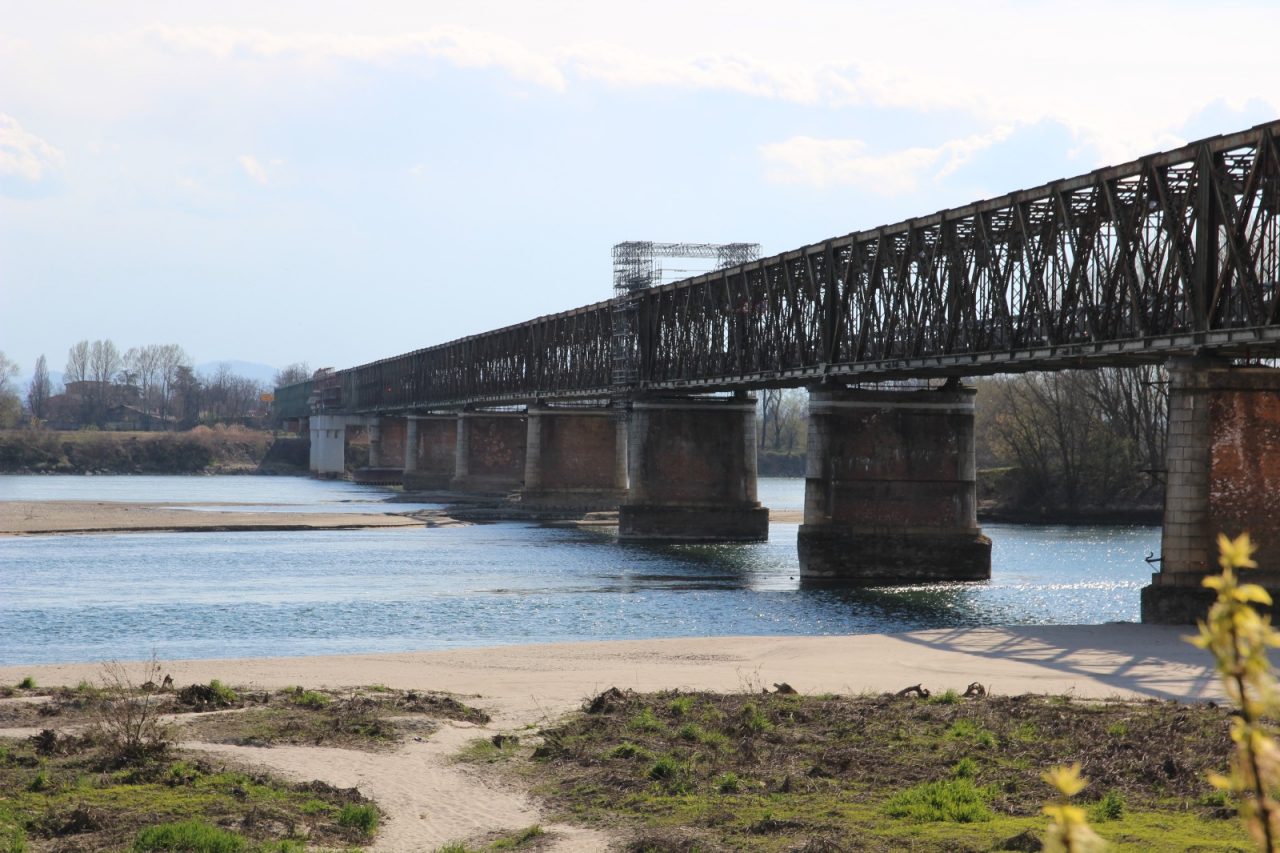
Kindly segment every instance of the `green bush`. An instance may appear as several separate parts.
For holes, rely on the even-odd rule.
[[[1122,793],[1110,789],[1091,810],[1091,816],[1095,822],[1105,822],[1123,819],[1125,808],[1125,802]]]
[[[134,851],[179,851],[183,853],[240,853],[246,849],[245,839],[239,835],[196,820],[163,824],[144,829],[138,835],[133,846]]]
[[[988,806],[991,795],[989,789],[976,787],[968,777],[924,783],[902,791],[890,797],[885,806],[888,815],[917,822],[942,821],[960,823],[984,822],[992,819],[993,814]]]
[[[357,830],[366,837],[371,837],[377,829],[379,819],[379,815],[375,806],[371,804],[350,804],[343,806],[337,817],[337,823],[343,827]]]
[[[36,688],[36,680],[31,676],[26,676],[17,685],[19,689],[28,690],[32,690]]]
[[[289,693],[289,701],[295,705],[314,710],[320,710],[329,705],[331,700],[328,695],[315,691],[303,689],[299,687]]]

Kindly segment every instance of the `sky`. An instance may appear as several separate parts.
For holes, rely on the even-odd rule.
[[[619,241],[759,242],[767,255],[996,195],[1280,117],[1280,65],[1274,53],[1280,3],[1098,2],[644,2],[473,0],[462,2],[181,2],[0,2],[0,349],[28,375],[40,353],[59,371],[76,340],[110,338],[121,347],[178,342],[197,363],[223,360],[347,367],[610,297],[610,247]]]

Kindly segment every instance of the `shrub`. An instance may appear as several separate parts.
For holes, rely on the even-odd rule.
[[[988,806],[991,795],[989,789],[976,787],[967,777],[949,780],[924,783],[902,791],[890,797],[885,806],[888,815],[918,822],[942,821],[960,823],[984,822],[992,819],[993,815]]]
[[[315,691],[307,690],[297,687],[289,694],[289,701],[298,706],[314,710],[319,710],[329,705],[331,700],[328,695]]]
[[[240,853],[246,849],[245,839],[241,836],[197,820],[163,824],[144,829],[137,836],[133,846],[134,851],[181,851],[185,853]]]
[[[343,827],[356,830],[365,837],[371,837],[377,829],[379,816],[376,806],[369,804],[348,804],[343,806],[337,817],[337,824]]]
[[[169,729],[160,722],[161,702],[154,692],[141,690],[133,681],[123,665],[112,661],[102,667],[102,701],[97,703],[98,727],[101,737],[114,763],[125,765],[139,764],[161,756],[167,751],[171,741]],[[161,676],[161,668],[154,655],[145,666],[143,682],[159,683]]]
[[[17,685],[19,689],[28,690],[32,690],[36,688],[36,680],[31,676],[26,676]]]
[[[664,727],[663,722],[657,718],[653,711],[650,707],[645,707],[629,721],[628,726],[636,731],[651,733],[661,731]]]
[[[1097,822],[1103,822],[1119,820],[1124,817],[1125,805],[1124,797],[1119,791],[1109,790],[1091,811],[1093,819]]]
[[[714,783],[717,791],[721,793],[735,793],[739,791],[741,786],[741,780],[734,772],[725,772],[715,779]]]

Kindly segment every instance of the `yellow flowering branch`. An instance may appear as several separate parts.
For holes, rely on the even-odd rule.
[[[1091,853],[1107,849],[1107,843],[1089,827],[1084,809],[1070,804],[1070,798],[1087,786],[1087,780],[1080,775],[1080,763],[1056,767],[1045,773],[1042,778],[1058,791],[1059,797],[1042,808],[1044,813],[1051,818],[1044,844],[1044,850],[1050,853]]]
[[[1211,774],[1210,783],[1239,797],[1241,818],[1261,850],[1270,852],[1280,850],[1280,811],[1273,793],[1280,789],[1280,762],[1273,727],[1264,721],[1275,716],[1279,708],[1276,681],[1266,657],[1266,648],[1280,646],[1280,634],[1254,609],[1253,604],[1272,605],[1271,596],[1259,585],[1238,582],[1237,570],[1258,567],[1252,556],[1256,549],[1246,532],[1233,540],[1220,533],[1218,541],[1222,574],[1203,579],[1203,586],[1215,590],[1218,595],[1205,620],[1199,622],[1199,635],[1188,639],[1199,647],[1212,653],[1227,696],[1240,708],[1230,732],[1237,748],[1228,775]]]

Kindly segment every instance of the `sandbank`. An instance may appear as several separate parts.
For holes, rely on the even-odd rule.
[[[296,512],[238,510],[217,510],[214,503],[141,503],[94,501],[0,501],[0,536],[106,533],[303,530],[348,529],[436,526],[450,521],[441,513],[421,512],[411,514],[385,513]]]

